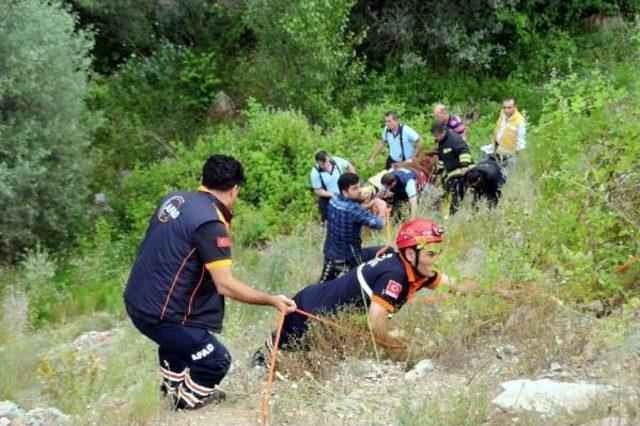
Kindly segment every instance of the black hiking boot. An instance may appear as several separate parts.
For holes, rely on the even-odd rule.
[[[226,399],[226,393],[217,386],[212,394],[204,398],[193,406],[191,406],[187,403],[185,399],[179,397],[177,393],[172,396],[172,402],[173,400],[172,408],[177,411],[178,410],[195,410],[200,409],[209,405],[212,405],[220,403]]]
[[[255,352],[252,358],[251,363],[251,367],[258,369],[268,369],[268,350],[263,346]]]

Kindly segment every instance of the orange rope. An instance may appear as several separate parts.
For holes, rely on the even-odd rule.
[[[274,348],[271,353],[268,377],[267,381],[265,397],[263,403],[261,416],[260,423],[264,426],[266,426],[268,417],[269,409],[269,402],[271,395],[277,352],[279,344],[281,332],[284,324],[285,312],[281,311],[280,314],[274,345]]]
[[[272,351],[271,352],[265,397],[263,402],[260,420],[260,424],[266,426],[269,412],[269,403],[271,395],[277,355],[280,339],[285,317],[285,313],[281,311]],[[362,336],[362,333],[348,328],[326,318],[321,317],[297,308],[295,312],[314,320],[349,333],[353,335]],[[394,349],[401,349],[406,346],[391,343],[374,337],[374,341],[382,346]],[[437,296],[429,303],[436,303],[444,299]]]

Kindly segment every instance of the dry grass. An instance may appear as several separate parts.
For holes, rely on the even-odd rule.
[[[480,287],[479,292],[433,305],[409,302],[390,322],[409,344],[404,350],[374,350],[362,310],[345,309],[332,318],[347,329],[358,330],[358,336],[315,323],[298,349],[284,353],[279,357],[279,375],[272,400],[271,424],[509,424],[514,416],[493,411],[489,402],[503,379],[545,377],[551,362],[560,362],[570,375],[566,380],[597,380],[628,386],[640,386],[640,360],[624,354],[612,359],[637,325],[636,309],[631,306],[620,315],[596,319],[558,302],[553,280],[513,255],[517,246],[540,250],[527,229],[528,216],[535,206],[536,195],[525,167],[521,175],[512,178],[497,209],[472,211],[468,203],[453,217],[443,221],[438,212],[422,205],[421,214],[442,222],[448,239],[438,267],[461,282],[472,278]],[[134,330],[127,321],[102,316],[70,318],[67,323],[34,333],[28,331],[27,300],[18,294],[6,292],[3,298],[0,363],[13,368],[0,370],[0,394],[31,408],[50,404],[66,408],[78,424],[169,423],[199,424],[214,415],[230,424],[255,424],[264,391],[264,376],[247,367],[251,356],[273,328],[277,314],[273,309],[229,302],[222,338],[234,357],[233,369],[222,384],[229,398],[222,406],[186,415],[168,412],[157,394],[156,356],[153,344]],[[321,270],[324,229],[310,224],[260,250],[237,249],[236,272],[242,279],[263,290],[291,295],[317,279]],[[67,351],[69,343],[82,331],[108,329],[115,326],[125,330],[105,352],[74,354]],[[434,359],[440,369],[417,384],[404,383],[403,374],[424,358]],[[495,349],[509,343],[517,348],[516,360],[498,360]],[[497,284],[511,289],[532,288],[506,300],[490,290]],[[536,415],[517,415],[521,424],[548,424],[548,419]],[[35,372],[44,356],[49,357],[49,378],[45,380]],[[636,418],[632,407],[622,399],[618,408],[606,408]],[[587,416],[559,416],[555,421],[566,425]],[[366,242],[371,245],[384,243],[384,233],[374,233]],[[607,409],[601,407],[593,411],[593,417],[602,417]],[[65,403],[70,391],[82,396]],[[619,364],[606,361],[619,358]]]

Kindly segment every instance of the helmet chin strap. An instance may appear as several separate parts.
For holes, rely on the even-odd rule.
[[[415,257],[413,263],[412,261],[412,266],[414,267],[417,272],[419,272],[418,269],[419,257],[421,249],[419,249],[416,245],[415,250]]]
[[[413,267],[416,272],[419,272],[417,268],[418,264],[420,249],[419,250],[417,246],[415,246],[411,248],[413,248],[415,252],[415,257],[413,261],[408,260],[406,255],[405,254],[406,249],[401,253],[406,262]]]

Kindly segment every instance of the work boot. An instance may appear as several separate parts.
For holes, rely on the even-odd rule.
[[[216,387],[213,393],[207,397],[200,403],[195,406],[194,409],[198,409],[208,405],[220,403],[226,399],[226,393],[221,389],[216,386]]]
[[[268,369],[268,350],[263,346],[254,353],[251,363],[251,367],[258,369]]]
[[[177,411],[178,410],[196,410],[212,404],[216,404],[221,402],[226,399],[226,393],[222,390],[216,386],[214,392],[201,400],[193,406],[189,405],[184,398],[179,397],[177,393],[172,396],[172,408]]]

